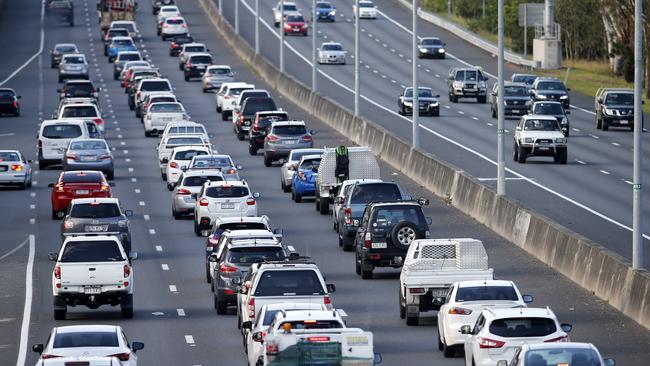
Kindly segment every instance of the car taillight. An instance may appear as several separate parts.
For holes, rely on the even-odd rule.
[[[303,141],[312,141],[313,139],[311,135],[307,135],[305,136],[304,136],[300,139]]]
[[[246,202],[247,205],[252,206],[250,205],[255,205],[256,203],[255,199],[253,197],[249,197]]]
[[[169,24],[165,23],[163,24],[163,28],[165,28],[169,27]]]
[[[41,357],[41,359],[47,359],[58,358],[63,357],[63,356],[51,354],[43,354],[39,357]]]
[[[248,306],[248,315],[250,319],[254,318],[255,316],[255,301],[254,297],[252,297],[249,299]]]
[[[279,138],[277,136],[273,135],[267,135],[267,137],[266,137],[269,142],[275,142],[279,140]]]
[[[187,62],[186,65],[186,67],[192,67],[192,63],[191,62]]]
[[[423,294],[425,293],[425,289],[423,288],[409,288],[409,293],[414,294]]]
[[[98,125],[103,125],[103,119],[101,118],[93,118],[92,120]]]
[[[123,270],[124,278],[128,278],[130,276],[131,270],[129,265],[125,264],[123,267]]]
[[[18,105],[17,101],[14,101],[13,103],[13,107],[16,108],[18,107]]]
[[[364,238],[364,247],[370,249],[372,246],[371,234],[370,232],[366,232]]]
[[[279,351],[278,345],[274,343],[267,343],[266,348],[266,353],[269,355],[274,355],[278,353]]]
[[[230,99],[233,97],[229,95],[225,95],[224,98],[225,99]]]
[[[172,42],[171,45],[172,48],[176,48],[177,46],[178,45],[174,42]]]
[[[324,296],[323,301],[324,301],[324,305],[331,305],[331,300],[330,296],[326,296],[328,295]]]
[[[58,184],[54,187],[56,187],[57,192],[62,192],[64,191],[64,187],[63,184]]]
[[[187,28],[187,24],[184,23],[182,26],[183,28]]]
[[[328,342],[330,341],[330,337],[328,336],[311,336],[313,337],[308,337],[307,340],[309,342]]]
[[[230,169],[226,171],[226,174],[236,174],[237,172],[238,171],[234,169]]]
[[[298,174],[299,178],[304,181],[305,180],[305,176],[304,172],[300,171]]]
[[[14,164],[10,166],[12,171],[16,171],[18,172],[23,170],[23,166],[18,164]]]
[[[237,271],[237,267],[222,265],[224,264],[220,265],[219,270],[222,273],[234,273]]]
[[[344,221],[346,225],[350,225],[352,224],[351,213],[352,215],[351,208],[347,207],[345,208],[344,209]]]
[[[178,189],[176,193],[178,195],[189,195],[192,193],[189,190],[185,189]]]
[[[260,131],[260,130],[259,126],[255,125],[251,128],[253,128],[253,131]]]
[[[567,335],[563,336],[547,340],[543,341],[546,342],[569,342],[569,339]]]
[[[115,354],[108,356],[111,357],[115,357],[119,359],[121,361],[128,361],[130,358],[130,353],[118,353],[120,354]]]
[[[178,164],[175,162],[171,162],[169,165],[170,168],[174,168],[176,169],[178,168]]]
[[[100,191],[108,191],[110,188],[110,186],[104,183],[102,183],[100,187]]]
[[[42,148],[42,140],[38,139],[37,142],[37,146],[38,148]]]
[[[199,205],[203,207],[207,207],[209,205],[209,201],[207,199],[203,198],[199,201]]]
[[[490,338],[477,337],[476,339],[481,349],[500,348],[505,345],[505,342],[496,340],[488,339]]]
[[[60,266],[56,265],[54,269],[54,275],[56,279],[61,279],[61,270]]]
[[[448,314],[455,315],[470,315],[472,312],[472,310],[464,308],[457,307],[453,307],[449,309]]]
[[[69,153],[67,154],[66,155],[66,159],[76,160],[77,158],[77,156],[75,154]]]
[[[65,221],[64,226],[65,229],[72,229],[74,226],[74,222],[72,221]]]
[[[111,155],[109,154],[103,154],[99,156],[99,159],[102,160],[110,159],[111,157]]]

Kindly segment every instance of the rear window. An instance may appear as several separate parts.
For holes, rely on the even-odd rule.
[[[73,64],[82,64],[85,62],[85,58],[82,56],[65,56],[63,60],[64,63]]]
[[[246,104],[243,111],[244,114],[254,114],[259,111],[271,111],[277,109],[275,104],[273,100],[269,98],[264,98],[250,97],[246,99]]]
[[[46,138],[53,139],[67,139],[80,137],[82,134],[82,130],[80,126],[71,124],[58,124],[56,125],[49,125],[44,127],[42,132],[42,136]]]
[[[142,81],[140,90],[143,91],[171,91],[171,87],[167,81]]]
[[[170,102],[176,102],[175,98],[173,97],[154,97],[150,99],[151,101],[151,103],[155,103]]]
[[[20,155],[14,152],[8,152],[4,151],[6,152],[0,152],[0,162],[5,162],[10,161],[8,162],[20,161]]]
[[[369,184],[357,185],[352,193],[351,200],[351,204],[366,204],[373,202],[393,201],[401,199],[401,195],[398,187],[393,184],[383,184],[380,183],[376,184]]]
[[[100,184],[103,180],[101,173],[97,172],[71,172],[63,174],[62,181],[64,183],[93,183]]]
[[[560,91],[566,91],[565,87],[563,83],[559,81],[547,81],[543,82],[539,82],[537,85],[537,89],[539,90]]]
[[[176,137],[174,138],[170,138],[167,143],[167,145],[199,145],[203,144],[203,140],[201,138],[183,137]]]
[[[600,358],[594,350],[586,348],[575,348],[563,347],[561,348],[555,348],[530,350],[526,352],[525,361],[525,365],[551,365],[592,366],[601,366]]]
[[[119,60],[122,61],[141,60],[141,55],[136,53],[130,53],[126,54],[119,54],[118,57]]]
[[[125,29],[129,31],[130,32],[134,32],[135,30],[135,28],[133,24],[127,23],[119,23],[114,25],[115,28]]]
[[[207,158],[199,158],[195,159],[192,168],[224,168],[232,166],[230,159],[224,157],[220,158],[216,157],[211,157]]]
[[[114,46],[124,46],[122,47],[134,46],[132,40],[126,39],[113,39],[112,43],[113,43]]]
[[[58,52],[63,53],[70,53],[75,52],[77,51],[76,47],[68,45],[63,45],[65,46],[58,46],[54,49]]]
[[[238,222],[232,223],[221,224],[218,229],[223,231],[228,230],[233,230],[231,231],[240,230],[266,230],[267,228],[264,223],[251,222],[245,223],[247,222]]]
[[[456,302],[473,301],[494,300],[513,301],[517,301],[518,297],[514,288],[510,286],[479,286],[475,287],[464,287],[458,288],[456,295]]]
[[[228,75],[232,76],[232,72],[231,69],[227,68],[212,68],[208,70],[208,73],[212,75]]]
[[[127,29],[121,28],[114,28],[109,30],[109,37],[124,36],[128,36],[129,34]]]
[[[176,153],[173,159],[176,160],[184,160],[188,161],[192,159],[194,156],[207,155],[207,152],[203,151],[197,151],[191,150],[189,151],[180,151]]]
[[[243,197],[249,195],[249,191],[247,187],[233,186],[218,186],[216,187],[211,187],[207,188],[205,195],[212,198],[236,198]]]
[[[389,227],[403,221],[413,222],[418,226],[425,226],[426,222],[420,209],[405,207],[383,207],[376,210],[375,219],[374,223],[380,228]]]
[[[86,117],[98,117],[97,109],[93,106],[69,106],[64,108],[62,115],[63,118]]]
[[[69,147],[69,150],[108,150],[106,143],[102,140],[96,140],[94,141],[72,141]]]
[[[223,177],[216,175],[214,176],[197,176],[187,177],[183,180],[183,184],[181,185],[188,187],[199,187],[203,185],[206,181],[224,181]]]
[[[287,22],[297,22],[302,23],[304,22],[304,18],[302,16],[298,15],[295,16],[293,15],[287,17]]]
[[[57,333],[54,338],[53,348],[66,348],[89,347],[118,347],[119,345],[117,334],[116,332],[73,332],[68,333]]]
[[[185,52],[189,53],[194,52],[203,52],[205,51],[205,47],[203,46],[186,46],[185,48]]]
[[[286,256],[282,248],[278,246],[279,247],[257,247],[235,248],[231,248],[226,255],[226,261],[233,264],[251,264],[266,260],[280,260],[285,258]]]
[[[71,217],[78,218],[94,219],[103,218],[108,218],[122,216],[118,205],[114,203],[105,203],[95,204],[89,203],[91,204],[74,204],[71,209],[70,214]]]
[[[335,320],[314,320],[312,321],[308,320],[306,321],[298,321],[282,322],[281,329],[284,324],[289,324],[293,327],[290,329],[322,329],[341,328],[345,327],[341,323]]]
[[[70,263],[81,262],[108,262],[123,261],[124,259],[119,249],[117,242],[110,240],[99,240],[95,241],[80,241],[70,242],[66,245],[60,258],[60,262]]]
[[[301,170],[313,171],[316,172],[322,160],[318,159],[310,159],[312,160],[307,160],[302,163],[299,168]]]
[[[273,134],[280,135],[294,136],[295,135],[303,135],[307,133],[306,128],[304,125],[286,125],[284,126],[277,126],[273,127]]]
[[[206,132],[203,126],[199,125],[200,126],[186,126],[172,127],[168,130],[168,134],[205,134]]]
[[[555,322],[553,319],[545,318],[507,318],[505,319],[497,319],[492,322],[489,329],[490,333],[494,334],[501,337],[542,337],[553,333],[557,330]]]
[[[2,90],[1,92],[0,90],[0,100],[5,101],[13,101],[15,95],[14,92],[6,90]]]
[[[149,111],[153,112],[170,113],[182,113],[183,109],[180,104],[176,103],[159,103],[155,104],[152,104],[149,110]]]
[[[319,295],[324,295],[325,291],[318,276],[314,270],[267,270],[261,274],[254,293],[255,296],[293,296],[298,295],[302,296]]]
[[[243,92],[240,97],[241,99],[242,97],[242,102],[249,98],[254,97],[268,97],[268,93],[266,92]]]
[[[203,64],[208,64],[212,63],[212,59],[210,56],[204,55],[198,56],[198,55],[190,58],[192,63]]]
[[[182,19],[167,19],[166,22],[168,24],[179,25],[184,23],[184,20]]]
[[[94,93],[94,86],[90,83],[71,83],[66,85],[64,90],[66,95],[76,97],[80,97],[87,96]]]

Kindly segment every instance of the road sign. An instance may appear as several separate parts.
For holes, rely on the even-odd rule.
[[[544,16],[544,3],[527,3],[523,4],[520,4],[519,7],[518,25],[522,27],[529,26],[527,27],[533,26],[536,24],[543,24]]]

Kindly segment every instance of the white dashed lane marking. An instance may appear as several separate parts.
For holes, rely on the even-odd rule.
[[[187,315],[186,314],[184,310],[185,309],[180,308],[175,310],[177,311],[177,313],[179,317],[183,317]]]
[[[172,292],[177,292],[177,287],[174,285],[169,285],[169,291]]]
[[[163,271],[168,271],[169,269],[169,268],[168,264],[161,264],[161,267]]]
[[[155,249],[157,252],[162,252],[163,250],[162,246],[158,245],[157,246],[156,244]]]

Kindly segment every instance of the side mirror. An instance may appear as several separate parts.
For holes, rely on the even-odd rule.
[[[300,254],[296,252],[291,252],[289,255],[290,258],[296,258],[300,257]]]
[[[32,159],[28,159],[27,162],[28,163],[33,163],[33,160]]]
[[[254,342],[264,343],[263,342],[263,333],[260,331],[253,333],[252,338]]]
[[[561,326],[561,328],[564,332],[569,333],[572,331],[572,325],[567,323],[562,323]]]
[[[605,366],[615,366],[616,364],[615,360],[611,358],[608,358],[604,359],[604,362]]]
[[[63,92],[62,91],[62,89],[58,88],[56,91],[59,93]]]
[[[326,284],[327,291],[330,293],[332,293],[336,291],[336,286],[333,284]]]
[[[58,253],[49,253],[48,256],[48,260],[51,261],[57,261],[58,257]]]
[[[187,169],[187,166],[181,166],[180,170],[181,168],[181,172],[182,170],[183,172],[187,171],[188,167]]]
[[[358,219],[354,219],[353,222],[353,227],[359,227],[360,225],[360,221]]]
[[[426,217],[427,226],[428,225],[432,225],[433,222],[431,217]]]
[[[497,362],[497,366],[508,366],[508,362],[505,360],[500,360]]]
[[[566,88],[567,91],[571,91],[571,88]]]
[[[115,183],[114,182],[110,182],[108,183],[110,187],[115,187]]]
[[[421,206],[429,205],[429,199],[423,198],[418,198],[417,201]]]
[[[132,217],[133,215],[133,211],[131,210],[125,210],[124,213],[126,217]]]
[[[571,114],[570,110],[566,110],[563,112],[567,115]]]
[[[217,136],[213,133],[208,133],[208,137],[210,138],[214,138]]]
[[[22,99],[22,96],[16,96],[17,99]]]
[[[283,235],[283,229],[279,228],[277,228],[273,230],[273,232],[276,237],[280,236],[281,238]]]
[[[527,303],[531,303],[535,300],[534,299],[532,295],[522,295],[522,300],[523,298],[524,303],[529,304]]]
[[[214,263],[218,262],[218,258],[216,254],[214,253],[212,254],[208,257],[208,261],[212,263]]]
[[[258,192],[254,192],[253,195],[254,198],[258,198],[260,197],[260,193]]]
[[[312,135],[314,135],[318,133],[318,131],[316,130],[311,130],[308,132]]]
[[[522,130],[521,126],[516,126],[516,131],[521,131]]]
[[[133,351],[134,352],[138,352],[136,351],[140,350],[144,348],[144,343],[140,342],[133,342],[131,347]]]
[[[52,188],[56,185],[53,183],[49,183],[48,186],[50,188]]]
[[[378,364],[382,363],[383,360],[382,357],[380,353],[374,353],[373,358],[373,364]]]
[[[96,92],[100,92],[101,90],[102,89],[98,87],[97,89],[96,87]]]
[[[463,325],[460,329],[460,333],[463,334],[467,335],[472,334],[472,327],[469,325]]]
[[[132,260],[137,260],[138,258],[138,253],[136,252],[131,252],[129,255],[129,259]]]
[[[32,350],[37,353],[41,354],[42,353],[44,349],[44,345],[42,344],[35,344],[32,346]]]
[[[234,167],[238,170],[242,170],[243,168],[243,166],[239,164],[238,164]]]
[[[246,321],[242,323],[242,329],[251,330],[252,328],[252,322],[250,321]]]

